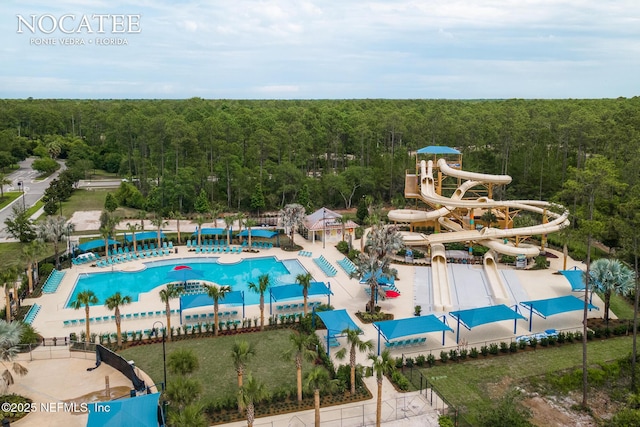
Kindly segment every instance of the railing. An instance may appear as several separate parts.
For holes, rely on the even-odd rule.
[[[404,370],[403,373],[420,392],[424,396],[431,406],[441,414],[450,416],[454,420],[454,425],[458,426],[459,413],[458,409],[445,398],[438,390],[434,383],[429,381],[427,377],[423,375],[419,369],[412,367]]]

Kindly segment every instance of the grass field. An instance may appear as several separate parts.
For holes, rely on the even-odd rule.
[[[103,210],[106,197],[108,190],[89,190],[79,189],[74,191],[68,201],[62,203],[62,208],[63,216],[70,218],[75,211]]]
[[[0,200],[0,209],[1,209],[7,206],[16,199],[21,196],[22,192],[9,192],[5,191],[4,193],[4,197]]]
[[[472,416],[486,410],[493,395],[492,390],[496,388],[504,388],[505,384],[516,384],[525,379],[573,368],[581,368],[582,358],[582,346],[579,342],[535,351],[519,352],[515,354],[484,358],[480,356],[475,360],[470,360],[460,363],[451,363],[420,369],[422,373],[451,404]],[[631,337],[622,337],[605,340],[588,342],[588,360],[590,365],[611,361],[630,353],[632,345]]]
[[[613,313],[620,319],[633,319],[634,310],[633,309],[633,304],[631,303],[625,298],[616,294],[612,294],[610,301],[610,308]]]
[[[173,350],[186,348],[191,349],[197,355],[200,365],[199,370],[193,375],[201,380],[203,387],[202,399],[206,401],[214,401],[224,398],[234,397],[237,390],[237,375],[231,360],[231,350],[235,340],[243,339],[254,344],[256,355],[249,362],[246,370],[251,372],[253,376],[263,382],[270,393],[281,388],[294,389],[296,385],[295,363],[291,360],[284,360],[283,353],[290,347],[289,338],[291,330],[284,329],[257,333],[250,333],[233,336],[222,336],[214,338],[190,339],[166,343],[167,359]],[[137,366],[146,372],[159,385],[163,380],[162,343],[149,345],[133,347],[118,353],[128,360],[134,360]],[[306,361],[303,367],[303,374],[309,371],[311,364]],[[167,383],[171,382],[175,376],[168,372]]]

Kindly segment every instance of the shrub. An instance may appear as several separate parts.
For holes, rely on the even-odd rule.
[[[486,345],[482,345],[484,346],[481,346],[480,352],[483,356],[487,356],[489,353],[489,349]]]
[[[538,342],[537,338],[534,337],[529,340],[529,346],[535,349],[537,347],[538,343]]]
[[[469,356],[474,359],[478,357],[478,351],[476,347],[472,347],[470,350]]]
[[[500,352],[504,353],[508,353],[509,351],[509,347],[507,343],[505,342],[500,342]]]
[[[521,350],[525,350],[526,346],[527,346],[527,342],[524,340],[520,340],[518,343],[518,348]]]
[[[410,386],[410,383],[408,379],[401,372],[396,370],[397,371],[393,371],[391,379],[394,384],[401,390],[404,391],[408,390]]]
[[[547,347],[549,343],[549,341],[548,337],[542,337],[540,340],[540,345],[543,347]]]
[[[440,415],[438,419],[438,426],[441,427],[454,427],[455,425],[454,421],[453,420],[450,416],[446,415]]]
[[[433,354],[429,354],[426,359],[427,362],[430,367],[433,367],[435,364],[436,360],[434,355]]]
[[[402,357],[399,357],[395,358],[395,365],[396,369],[401,369],[403,366],[403,361]]]
[[[499,351],[499,348],[497,344],[493,343],[489,345],[489,353],[493,355],[497,355]]]
[[[557,336],[557,342],[561,344],[565,342],[566,338],[566,334],[563,332],[559,332]]]
[[[413,367],[414,363],[414,359],[410,357],[406,357],[408,358],[405,358],[405,363],[406,367],[411,368]]]
[[[458,361],[459,356],[457,350],[455,349],[451,349],[449,352],[449,359],[452,361]]]
[[[459,355],[460,359],[465,360],[467,358],[468,354],[468,350],[465,348],[461,349],[460,348]]]
[[[516,353],[518,349],[518,346],[516,342],[511,342],[509,346],[509,351],[512,353]]]
[[[422,355],[417,356],[416,359],[416,365],[419,367],[423,367],[425,364],[426,360],[425,356],[421,354]]]
[[[336,246],[337,250],[343,254],[347,255],[349,251],[349,246],[347,242],[345,241],[340,241]]]
[[[449,357],[449,354],[445,351],[444,350],[440,352],[440,359],[442,363],[446,363]]]

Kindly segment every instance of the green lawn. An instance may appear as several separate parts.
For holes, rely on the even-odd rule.
[[[610,301],[610,308],[613,313],[620,319],[633,319],[634,310],[633,309],[633,304],[629,302],[626,298],[616,294],[612,294]]]
[[[90,190],[79,189],[74,191],[72,195],[68,201],[62,203],[62,208],[63,216],[70,218],[74,212],[78,211],[99,210],[103,210],[106,197],[108,190]]]
[[[533,351],[519,352],[515,354],[484,358],[480,354],[478,359],[457,363],[451,363],[421,369],[422,374],[439,390],[446,399],[463,412],[472,414],[486,410],[492,396],[491,391],[494,387],[517,383],[528,378],[568,369],[581,367],[582,359],[582,346],[579,342]],[[630,353],[632,344],[631,336],[588,342],[588,360],[591,365],[613,360]],[[414,371],[414,383],[416,377]]]
[[[1,209],[7,206],[16,199],[22,195],[22,193],[20,192],[6,192],[5,190],[4,194],[4,198],[0,198],[0,209]]]
[[[200,364],[199,370],[194,374],[203,384],[203,400],[208,401],[234,397],[237,390],[237,375],[231,360],[231,350],[235,340],[243,339],[253,343],[255,347],[256,355],[248,364],[247,369],[256,378],[263,382],[270,392],[281,388],[285,388],[294,390],[296,386],[296,377],[295,364],[292,360],[284,360],[282,354],[290,347],[289,338],[291,330],[283,329],[271,331],[251,333],[233,336],[222,336],[215,338],[190,339],[167,343],[167,358],[174,349],[183,348],[191,348],[198,357]],[[118,353],[128,360],[134,360],[137,366],[146,372],[159,385],[163,380],[162,343],[149,345],[133,347]],[[303,375],[310,370],[311,364],[306,361],[303,367]],[[171,382],[174,376],[168,371],[167,383]]]

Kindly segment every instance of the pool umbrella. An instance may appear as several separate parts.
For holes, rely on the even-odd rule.
[[[386,293],[386,297],[389,298],[396,298],[400,296],[400,293],[396,291],[391,290],[387,290]]]
[[[167,273],[166,277],[172,281],[176,281],[185,282],[190,280],[194,280],[203,278],[203,271],[193,269],[187,266],[182,266],[187,268],[177,269],[179,268],[175,267]]]
[[[185,270],[186,269],[191,270],[193,269],[189,266],[185,265],[177,265],[179,266],[175,266],[172,270],[173,271]]]

